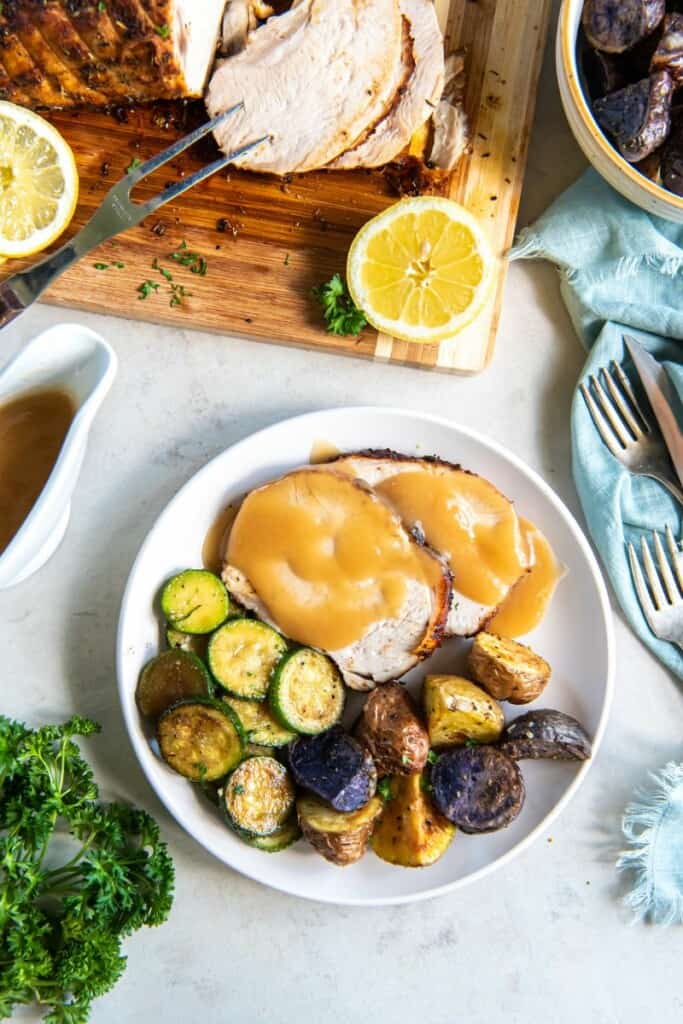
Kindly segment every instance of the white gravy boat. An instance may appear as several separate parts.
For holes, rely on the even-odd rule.
[[[57,549],[63,538],[69,521],[72,497],[85,455],[90,428],[97,412],[111,386],[117,370],[117,358],[111,347],[95,332],[76,324],[60,324],[47,330],[28,343],[0,372],[0,405],[24,393],[45,387],[63,389],[73,398],[76,412],[51,473],[41,493],[19,530],[0,556],[0,589],[5,589],[26,579],[44,565]]]

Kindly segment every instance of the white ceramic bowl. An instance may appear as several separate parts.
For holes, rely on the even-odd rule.
[[[672,221],[683,223],[683,197],[679,197],[649,180],[624,159],[603,133],[593,117],[588,99],[582,87],[577,60],[577,40],[584,0],[563,0],[559,18],[556,39],[556,68],[562,104],[573,135],[590,163],[609,184],[629,200],[648,212]]]
[[[70,516],[71,502],[85,454],[89,432],[95,416],[112,384],[117,368],[116,355],[108,344],[95,332],[76,324],[61,324],[47,330],[23,347],[9,364],[0,369],[0,402],[5,402],[27,391],[45,387],[61,387],[71,395],[76,406],[76,413],[62,446],[58,459],[39,497],[18,532],[0,556],[0,590],[15,585],[35,573],[55,552],[64,536]]]
[[[292,468],[308,462],[313,442],[321,438],[346,451],[367,447],[391,448],[412,454],[436,454],[485,475],[517,502],[521,511],[540,526],[569,571],[531,642],[553,665],[553,676],[540,706],[559,708],[580,718],[593,738],[596,752],[603,733],[612,687],[613,661],[612,621],[604,585],[593,554],[574,519],[550,488],[512,454],[475,433],[435,417],[392,409],[353,408],[316,412],[279,423],[231,447],[199,471],[169,503],[146,538],[132,569],[122,602],[117,641],[117,672],[121,703],[133,748],[153,788],[178,822],[206,848],[225,863],[252,878],[286,892],[316,900],[347,904],[381,904],[406,902],[438,894],[481,877],[523,849],[556,817],[586,776],[591,763],[523,762],[528,797],[521,814],[507,830],[481,836],[458,835],[444,857],[432,866],[418,871],[390,866],[369,852],[360,862],[343,870],[330,865],[303,842],[274,856],[249,847],[232,834],[194,786],[170,770],[151,750],[149,728],[140,718],[134,700],[140,667],[159,650],[160,626],[155,607],[160,586],[173,572],[201,564],[202,539],[219,512],[233,499]],[[452,640],[407,678],[417,682],[428,671],[459,671],[468,644]],[[506,706],[508,718],[519,714],[525,709]]]

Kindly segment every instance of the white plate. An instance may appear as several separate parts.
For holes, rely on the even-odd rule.
[[[133,698],[139,670],[159,648],[159,621],[155,608],[161,582],[182,568],[201,565],[202,540],[217,514],[233,499],[292,468],[308,462],[313,441],[324,438],[342,450],[386,447],[410,454],[437,454],[487,477],[517,503],[520,512],[538,524],[569,571],[558,590],[543,623],[532,636],[532,644],[554,667],[540,706],[557,708],[579,717],[598,747],[604,729],[612,690],[614,640],[608,600],[598,565],[579,527],[561,501],[539,477],[504,448],[444,419],[392,409],[349,408],[316,412],[282,422],[249,437],[215,458],[192,478],[170,502],[147,537],[132,568],[123,599],[117,641],[117,667],[120,696],[131,741],[147,778],[172,815],[197,841],[226,864],[252,878],[280,890],[309,899],[342,904],[375,905],[408,902],[445,892],[481,877],[520,852],[559,814],[586,776],[591,763],[522,762],[528,798],[519,817],[508,829],[481,837],[458,834],[442,860],[419,871],[390,866],[369,853],[355,865],[342,869],[329,865],[303,842],[275,856],[250,848],[231,833],[192,785],[165,766],[153,753]],[[411,676],[418,680],[427,671],[458,671],[467,644],[452,640]],[[505,705],[508,718],[524,710]]]

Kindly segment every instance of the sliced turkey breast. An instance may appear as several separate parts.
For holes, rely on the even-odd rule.
[[[529,570],[528,553],[513,504],[486,480],[449,463],[433,458],[412,458],[389,451],[369,451],[339,457],[327,464],[353,479],[363,481],[393,506],[404,522],[405,526],[444,558],[452,573],[452,595],[445,634],[455,636],[470,636],[485,627],[515,585]]]
[[[82,104],[102,106],[127,102],[201,96],[215,55],[225,0],[113,0],[105,4],[82,0],[8,0],[0,6],[0,97],[35,107],[67,108]]]
[[[433,0],[399,0],[400,9],[408,28],[410,43],[407,56],[403,58],[403,76],[406,80],[399,84],[389,111],[363,141],[344,152],[330,166],[334,169],[345,169],[382,166],[395,158],[408,144],[414,133],[429,119],[440,100],[444,89],[445,71],[443,40]]]
[[[327,467],[301,469],[252,492],[245,499],[232,527],[222,576],[230,592],[243,605],[296,641],[325,651],[336,661],[348,685],[356,689],[371,689],[376,684],[401,676],[439,645],[450,606],[450,575],[443,562],[410,534],[390,506],[360,482]]]
[[[221,63],[210,80],[206,101],[210,116],[215,116],[243,100],[245,109],[216,131],[217,142],[227,153],[262,135],[271,139],[236,162],[241,166],[277,174],[306,171],[324,166],[350,146],[384,115],[395,93],[395,70],[402,60],[402,19],[396,0],[303,0],[278,17],[273,17],[249,35],[245,49]]]
[[[464,53],[458,52],[450,55],[446,61],[444,86],[442,95],[433,114],[433,137],[429,159],[430,165],[445,171],[452,171],[467,149],[470,141],[470,128],[464,108],[465,76]]]

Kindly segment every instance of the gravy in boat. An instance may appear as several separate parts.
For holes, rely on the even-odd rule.
[[[68,393],[60,389],[42,389],[20,395],[0,406],[0,553],[6,549],[26,519],[43,489],[58,458],[64,440],[75,415],[75,403]]]

